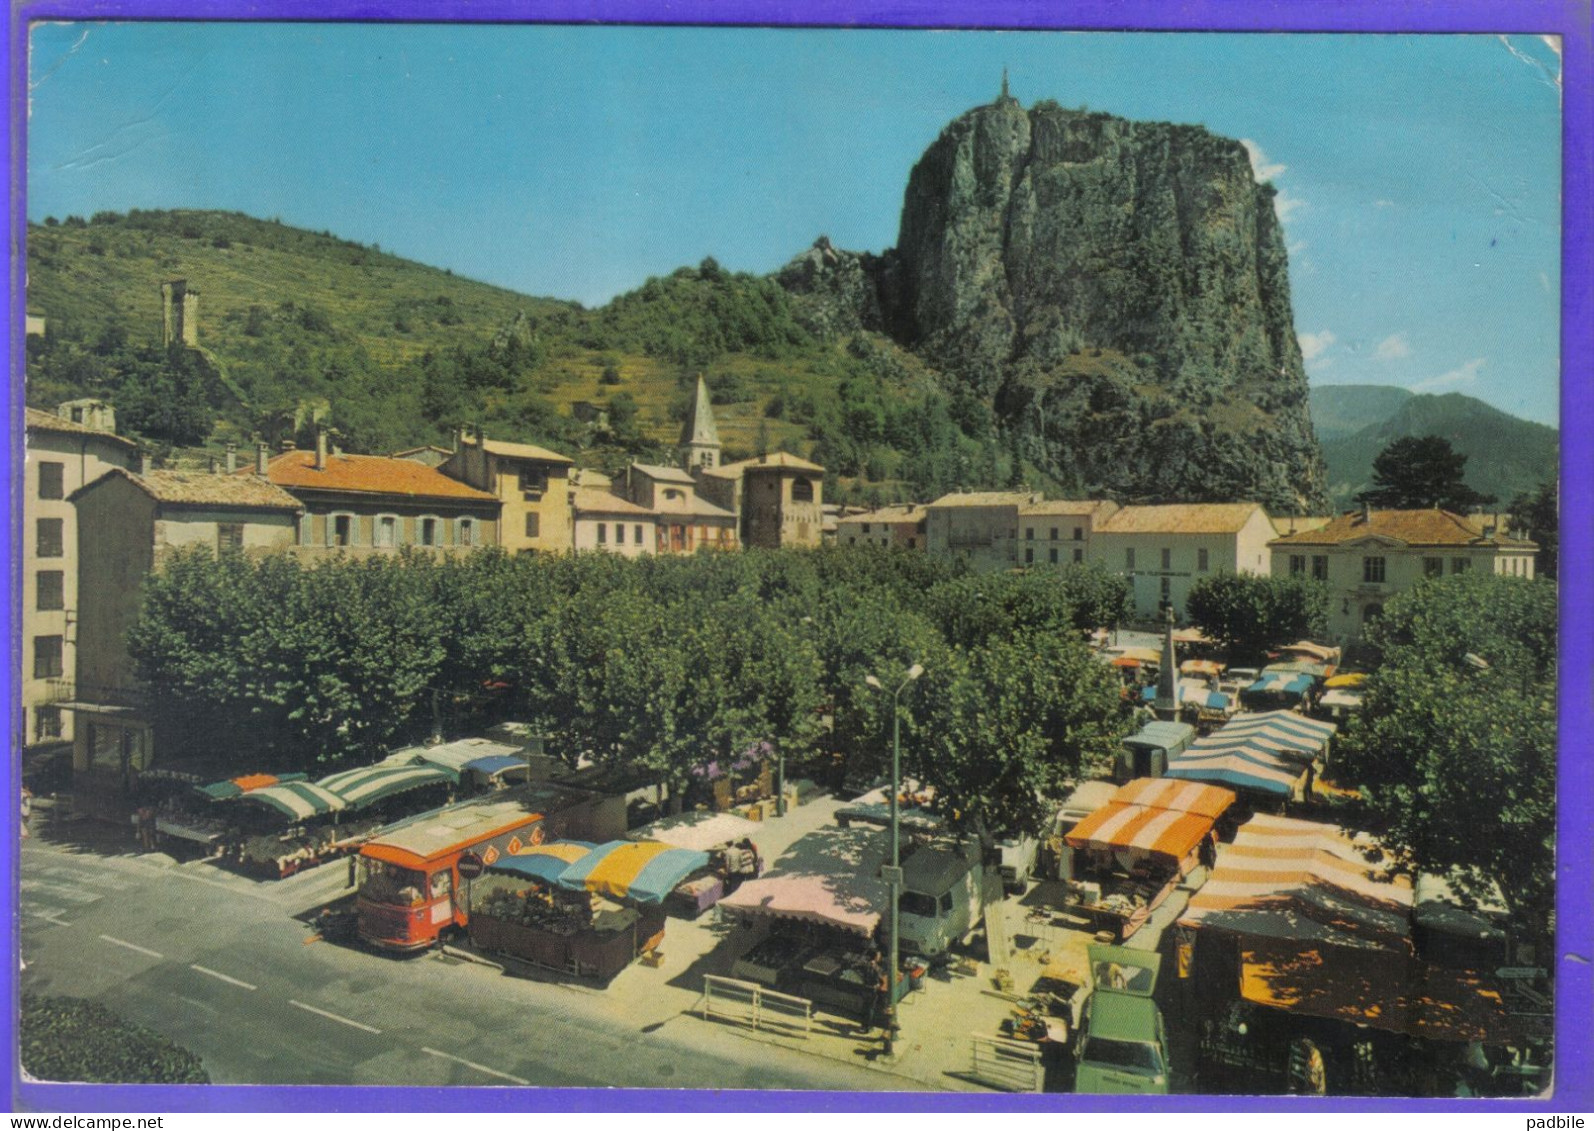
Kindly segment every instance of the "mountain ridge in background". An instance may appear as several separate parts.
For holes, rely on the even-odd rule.
[[[1473,489],[1496,498],[1498,507],[1505,508],[1515,497],[1557,477],[1560,433],[1548,426],[1516,418],[1477,399],[1460,393],[1418,394],[1393,386],[1314,386],[1311,396],[1313,422],[1318,432],[1328,472],[1329,497],[1336,510],[1348,508],[1354,495],[1371,484],[1373,459],[1394,440],[1409,436],[1439,435],[1450,442],[1454,450],[1468,457],[1464,480]]]

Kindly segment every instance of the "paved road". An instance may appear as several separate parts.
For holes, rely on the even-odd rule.
[[[345,870],[335,865],[275,884],[254,883],[200,862],[172,864],[162,857],[86,853],[34,838],[23,845],[21,897],[24,990],[91,999],[196,1051],[217,1083],[311,1084],[616,1086],[874,1090],[908,1087],[901,1077],[764,1044],[675,1011],[662,1016],[593,988],[507,977],[495,969],[430,956],[400,960],[316,941],[296,918],[340,892]]]

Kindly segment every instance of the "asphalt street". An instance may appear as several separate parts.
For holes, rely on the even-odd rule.
[[[610,999],[616,990],[505,976],[501,971],[436,955],[399,959],[318,941],[300,918],[342,893],[347,870],[334,865],[274,884],[248,880],[201,862],[97,849],[37,837],[24,843],[21,872],[23,990],[90,999],[193,1050],[216,1083],[601,1087],[876,1090],[913,1086],[900,1077],[750,1039],[677,1010],[641,1023],[634,1003]]]

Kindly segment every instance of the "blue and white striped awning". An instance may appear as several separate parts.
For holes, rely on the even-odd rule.
[[[1210,735],[1197,741],[1191,749],[1213,751],[1243,748],[1266,751],[1295,761],[1310,762],[1324,752],[1329,739],[1338,729],[1335,724],[1309,719],[1290,711],[1269,712],[1239,715]]]
[[[528,772],[525,758],[508,755],[490,755],[465,763],[464,770],[488,779],[492,779],[509,772]]]
[[[1265,750],[1241,746],[1218,750],[1191,749],[1173,759],[1165,770],[1166,778],[1199,782],[1227,787],[1235,790],[1287,798],[1292,794],[1306,772],[1304,766]]]
[[[412,748],[413,761],[441,767],[459,774],[473,762],[489,757],[500,756],[514,756],[523,766],[525,762],[524,751],[519,747],[479,737],[473,737],[427,747]]]

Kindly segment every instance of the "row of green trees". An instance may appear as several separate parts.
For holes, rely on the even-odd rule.
[[[1465,894],[1484,899],[1496,882],[1517,922],[1546,942],[1552,930],[1555,886],[1557,590],[1551,582],[1472,573],[1421,583],[1390,601],[1368,634],[1382,659],[1365,686],[1364,711],[1350,724],[1337,748],[1333,776],[1359,788],[1373,823],[1404,863],[1433,871],[1456,869],[1455,883]]]
[[[144,610],[131,639],[165,750],[223,758],[238,771],[324,768],[372,759],[429,728],[438,702],[458,731],[495,716],[525,718],[547,733],[551,753],[640,767],[678,791],[699,767],[768,743],[792,761],[878,772],[890,758],[890,700],[864,683],[874,674],[890,689],[913,662],[926,672],[904,695],[903,746],[906,772],[934,785],[959,824],[996,830],[1039,827],[1042,797],[1103,767],[1131,722],[1113,674],[1084,647],[1083,632],[1127,615],[1126,584],[1094,566],[1047,573],[973,575],[949,559],[851,548],[629,560],[607,555],[514,558],[491,550],[451,561],[418,556],[303,564],[293,558],[181,553],[147,583]],[[1475,573],[1426,582],[1389,602],[1369,641],[1382,658],[1367,684],[1364,712],[1342,735],[1332,776],[1363,794],[1362,818],[1408,866],[1457,871],[1459,887],[1477,893],[1498,880],[1521,923],[1548,934],[1554,894],[1556,591],[1553,584]],[[1321,586],[1304,580],[1218,577],[1202,584],[1213,606],[1196,621],[1233,648],[1312,635],[1321,629]]]
[[[305,769],[370,760],[430,727],[434,702],[450,713],[456,730],[495,716],[525,718],[545,731],[551,753],[641,767],[676,790],[689,783],[696,768],[767,742],[798,763],[843,759],[854,771],[873,772],[889,763],[890,703],[864,684],[868,674],[887,682],[916,662],[926,673],[905,696],[903,735],[907,771],[936,786],[957,822],[994,828],[1038,828],[1043,815],[1039,798],[1104,765],[1130,721],[1112,671],[1091,657],[1084,632],[1125,615],[1128,587],[1096,567],[1073,567],[1058,575],[971,575],[957,563],[910,552],[862,552],[849,548],[629,560],[606,554],[515,558],[491,550],[451,561],[415,556],[305,564],[290,556],[178,554],[151,580],[129,645],[153,696],[152,707],[162,746],[181,755],[223,757],[239,771]]]
[[[1424,582],[1391,600],[1364,642],[1378,659],[1366,686],[1363,712],[1351,722],[1337,747],[1331,776],[1361,793],[1361,821],[1379,833],[1404,866],[1454,873],[1455,885],[1466,897],[1484,899],[1498,883],[1519,924],[1547,940],[1553,919],[1556,752],[1556,586],[1549,580],[1528,581],[1479,572]],[[1321,635],[1326,614],[1326,586],[1303,578],[1216,574],[1193,587],[1187,606],[1192,621],[1227,647],[1231,662],[1259,659],[1269,645]]]

